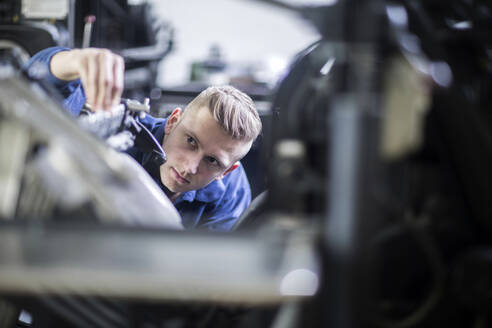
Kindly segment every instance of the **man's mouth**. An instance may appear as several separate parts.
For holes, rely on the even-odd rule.
[[[179,183],[184,184],[189,184],[190,182],[186,179],[180,175],[176,169],[172,168],[172,170],[174,174],[175,178]]]

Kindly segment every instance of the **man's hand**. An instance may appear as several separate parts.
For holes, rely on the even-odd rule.
[[[102,110],[110,110],[115,106],[119,104],[124,84],[124,62],[122,57],[113,53],[106,49],[86,48],[84,49],[75,49],[68,51],[63,51],[54,55],[50,63],[50,69],[53,75],[62,80],[74,80],[80,77],[87,101],[93,111]]]

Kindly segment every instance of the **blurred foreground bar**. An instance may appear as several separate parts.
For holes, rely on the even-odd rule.
[[[2,223],[0,227],[0,294],[54,294],[93,295],[131,299],[228,302],[252,304],[272,304],[295,298],[313,295],[318,287],[318,261],[315,256],[310,234],[296,233],[275,230],[245,235],[166,231],[115,227],[32,224],[17,224]]]

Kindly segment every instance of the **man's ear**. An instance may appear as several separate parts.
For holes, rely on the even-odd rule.
[[[165,130],[165,134],[169,134],[174,127],[179,121],[182,115],[182,111],[181,108],[175,108],[171,114],[168,118],[166,122]]]
[[[232,166],[225,171],[222,175],[216,178],[216,180],[220,180],[225,177],[228,173],[232,172],[232,171],[240,166],[240,163],[239,162],[235,162]]]

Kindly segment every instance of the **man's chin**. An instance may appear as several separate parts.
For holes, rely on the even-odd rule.
[[[165,181],[161,181],[164,187],[171,193],[181,193],[186,192],[192,190],[192,188],[186,188],[186,186],[180,186],[179,184],[167,183],[163,182]]]
[[[179,192],[174,184],[170,183],[164,179],[161,178],[161,184],[164,186],[166,193],[174,193]]]

